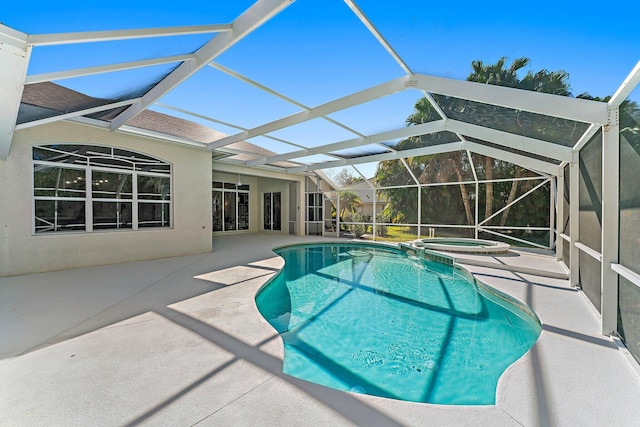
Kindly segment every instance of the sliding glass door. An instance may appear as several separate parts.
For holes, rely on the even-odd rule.
[[[223,231],[228,231],[249,230],[249,185],[238,185],[229,183],[213,182],[212,205],[212,229],[214,232]]]
[[[271,193],[263,193],[263,230],[281,230],[281,192],[275,192]]]

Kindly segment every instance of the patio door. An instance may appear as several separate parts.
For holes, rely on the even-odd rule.
[[[212,196],[212,232],[249,230],[249,185],[239,185],[230,183],[214,182]]]
[[[271,193],[263,193],[263,230],[281,230],[281,192],[275,192]]]

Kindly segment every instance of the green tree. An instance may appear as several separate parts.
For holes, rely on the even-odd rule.
[[[349,231],[353,232],[354,237],[359,239],[365,234],[366,230],[366,225],[362,223],[364,222],[364,218],[362,214],[358,212],[354,212],[350,214],[349,221],[355,223],[349,225]]]
[[[352,173],[346,168],[341,170],[335,178],[335,182],[341,188],[355,184],[364,180],[360,177],[354,177]]]
[[[347,190],[343,190],[339,192],[341,212],[340,215],[342,218],[346,214],[352,214],[356,212],[358,207],[361,207],[363,204],[361,200],[358,195],[353,191]]]
[[[413,178],[403,163],[399,160],[394,160],[379,163],[375,174],[376,185],[380,187],[394,186],[398,186],[398,188],[383,190],[379,193],[385,203],[385,207],[382,213],[388,222],[395,223],[410,222],[417,222],[417,202],[416,204],[417,190],[415,187],[407,187],[416,184]]]
[[[506,57],[502,57],[494,64],[485,65],[482,60],[474,60],[471,65],[473,72],[468,76],[467,80],[481,83],[511,87],[520,87],[517,71],[530,64],[529,58],[518,58],[514,60],[509,68],[505,68]]]

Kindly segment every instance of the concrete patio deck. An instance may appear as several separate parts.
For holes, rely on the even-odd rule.
[[[495,406],[450,406],[412,403],[337,391],[289,377],[281,372],[283,350],[280,338],[259,314],[254,303],[255,292],[282,267],[282,260],[270,250],[281,244],[329,240],[320,238],[261,233],[214,237],[214,251],[208,254],[14,277],[0,278],[0,425],[57,426],[170,425],[174,426],[367,425],[492,426],[640,426],[640,379],[637,372],[611,339],[601,335],[597,314],[580,292],[569,287],[566,280],[471,265],[466,267],[484,282],[527,303],[543,321],[543,331],[535,346],[500,378]],[[522,265],[554,264],[554,259],[519,251],[517,256],[501,258],[501,262],[516,261]]]

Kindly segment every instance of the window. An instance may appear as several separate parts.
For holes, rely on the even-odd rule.
[[[163,161],[141,154],[117,148],[86,145],[58,144],[33,147],[34,230],[36,234],[70,231],[87,231],[150,228],[171,227],[171,165]]]
[[[218,182],[214,182],[212,196],[212,229],[214,232],[219,231],[226,231],[249,230],[249,185],[239,185],[231,183]]]
[[[308,197],[307,204],[308,205],[307,220],[309,222],[321,222],[323,219],[322,207],[323,203],[323,193],[318,192],[316,193],[308,193],[307,196]]]

